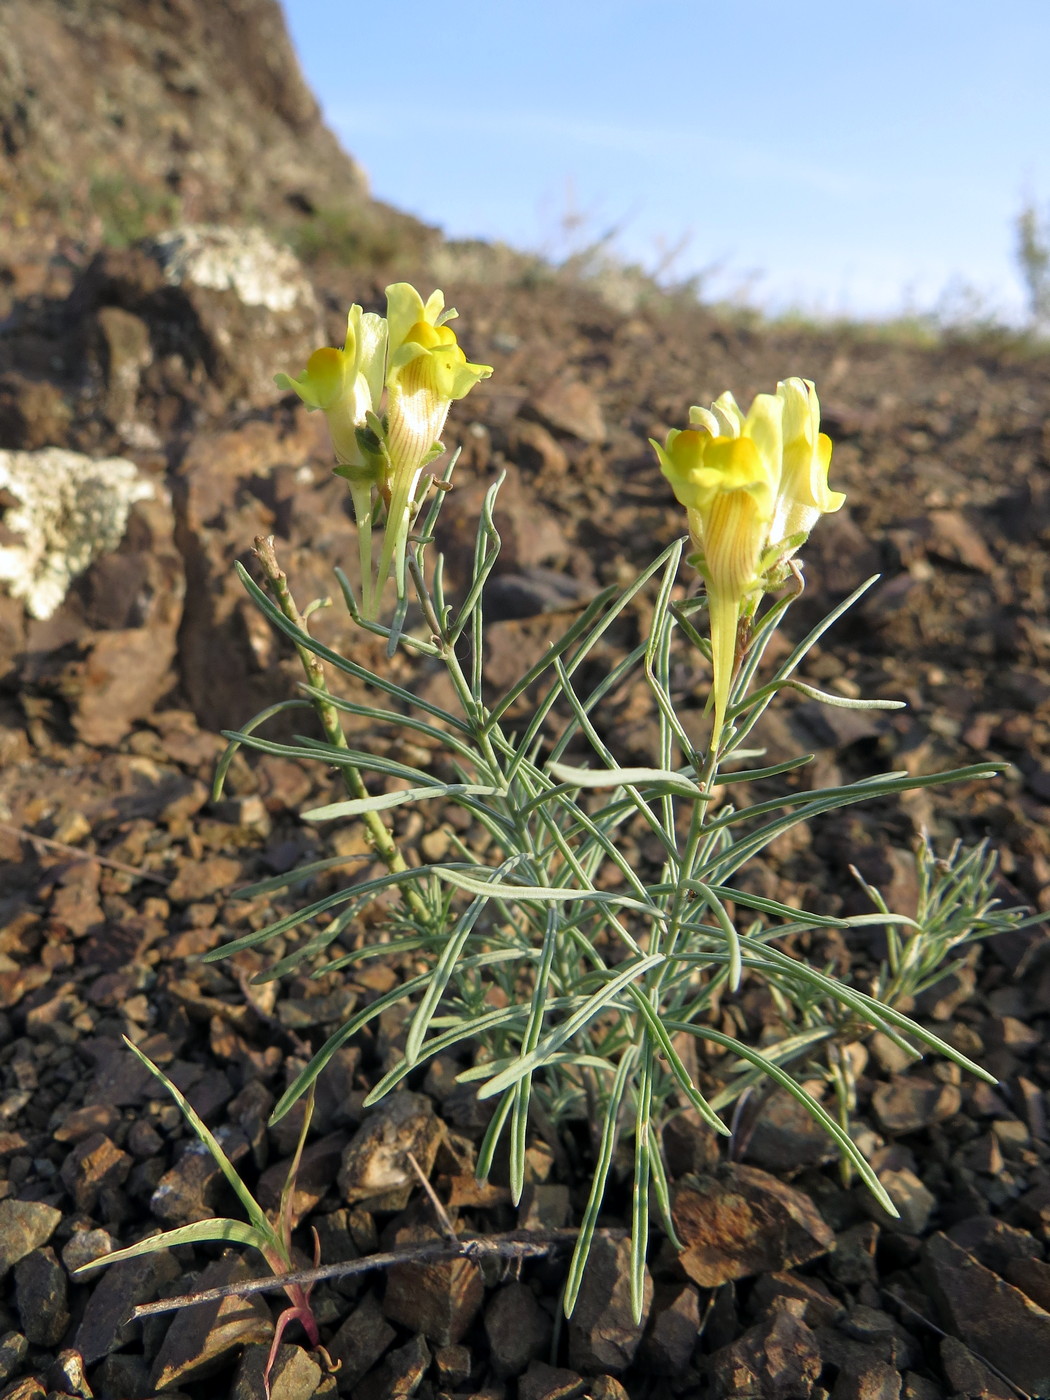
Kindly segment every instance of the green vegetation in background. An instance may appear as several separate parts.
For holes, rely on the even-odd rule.
[[[118,173],[101,173],[93,176],[90,182],[88,197],[90,208],[100,221],[102,242],[108,247],[125,248],[143,239],[161,232],[178,222],[181,210],[181,201],[175,193],[161,186],[135,181]]]

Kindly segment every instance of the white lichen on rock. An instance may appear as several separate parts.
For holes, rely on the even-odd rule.
[[[10,595],[23,601],[29,615],[39,620],[49,619],[61,604],[73,580],[97,558],[116,549],[125,533],[131,505],[154,495],[154,488],[133,463],[122,458],[96,459],[60,448],[46,448],[34,451],[0,451],[0,491],[14,499],[4,515],[4,535],[19,542],[0,544],[0,582],[7,584]]]
[[[302,265],[290,249],[273,244],[260,230],[253,228],[231,228],[207,225],[187,225],[154,239],[152,246],[168,281],[174,285],[189,283],[219,291],[232,291],[245,305],[265,307],[274,312],[285,312],[300,306],[317,308],[316,295],[304,272]]]

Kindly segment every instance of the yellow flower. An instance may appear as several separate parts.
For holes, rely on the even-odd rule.
[[[808,536],[820,515],[838,511],[844,502],[845,494],[830,490],[827,479],[832,450],[831,438],[819,432],[820,410],[814,384],[808,380],[790,378],[778,384],[777,394],[783,401],[783,462],[775,516],[769,546],[784,550],[778,558],[781,564],[791,557]]]
[[[698,562],[707,586],[712,647],[714,722],[711,747],[716,748],[722,731],[735,664],[739,621],[746,597],[761,585],[761,566],[772,522],[780,473],[782,403],[772,395],[757,395],[746,420],[730,394],[725,394],[708,410],[692,409],[689,417],[694,426],[684,432],[671,431],[663,448],[654,442],[662,470],[679,500],[687,509],[690,531],[700,557]]]
[[[365,617],[374,617],[386,578],[395,571],[399,597],[403,597],[405,556],[408,536],[419,505],[419,480],[426,465],[443,450],[439,440],[451,404],[492,372],[490,366],[469,364],[447,323],[457,312],[444,309],[444,295],[436,290],[425,303],[410,284],[400,283],[387,287],[387,316],[364,312],[357,304],[350,309],[344,348],[324,347],[311,354],[305,372],[297,379],[281,373],[275,377],[279,387],[295,391],[308,407],[325,412],[339,465],[335,470],[349,482],[359,532],[362,572],[362,606]],[[388,508],[383,548],[376,576],[372,577],[371,534],[376,488]]]
[[[753,598],[797,550],[821,513],[839,509],[845,497],[828,489],[827,474],[832,444],[819,430],[819,406],[811,382],[793,378],[778,384],[776,395],[758,394],[745,417],[731,393],[722,394],[709,409],[692,407],[689,430],[670,432],[664,445],[653,442],[663,472],[687,513],[691,537],[697,551],[696,561],[707,586],[712,649],[714,722],[711,745],[715,751],[722,733],[737,656],[737,642],[741,617]]]
[[[361,571],[362,607],[366,618],[373,615],[371,535],[374,508],[373,487],[381,484],[385,466],[385,451],[373,427],[383,394],[387,356],[388,330],[386,319],[375,313],[366,313],[355,303],[348,312],[347,333],[343,349],[324,347],[311,354],[304,374],[297,379],[281,373],[274,377],[278,387],[296,392],[309,408],[324,411],[338,462],[336,472],[348,481],[357,525]]]
[[[347,334],[343,350],[325,346],[310,355],[305,372],[297,379],[281,373],[274,377],[279,388],[296,392],[309,409],[319,409],[325,412],[337,458],[342,465],[375,475],[377,467],[362,450],[359,431],[365,429],[368,414],[378,412],[384,383],[387,346],[387,324],[377,313],[366,313],[355,304],[348,314]]]
[[[378,574],[379,589],[393,568],[399,597],[404,594],[404,565],[408,534],[418,508],[417,491],[424,467],[443,450],[439,441],[452,402],[464,397],[478,381],[492,374],[491,366],[468,363],[452,329],[446,323],[458,314],[452,309],[445,310],[443,294],[436,290],[425,303],[410,284],[400,283],[387,287],[388,357],[386,376],[387,400],[386,446],[390,463],[390,476],[384,490],[387,501],[387,525]]]

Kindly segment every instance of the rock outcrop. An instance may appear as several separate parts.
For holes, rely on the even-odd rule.
[[[221,4],[192,0],[7,0],[0,9],[0,219],[12,229],[54,232],[56,227],[89,240],[130,241],[180,218],[197,222],[257,220],[270,223],[328,205],[367,202],[366,178],[324,124],[316,101],[303,80],[277,0],[234,0]]]

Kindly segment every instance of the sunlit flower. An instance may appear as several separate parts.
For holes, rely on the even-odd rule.
[[[778,384],[777,395],[783,402],[783,461],[775,515],[769,548],[786,549],[780,556],[780,563],[790,558],[807,537],[821,514],[837,512],[845,501],[845,494],[829,490],[828,473],[832,450],[831,438],[819,431],[820,411],[814,384],[808,380],[790,378]]]
[[[820,514],[839,509],[845,497],[828,489],[827,474],[831,451],[830,439],[819,433],[819,407],[812,383],[791,378],[779,384],[776,395],[758,394],[745,417],[731,393],[722,394],[709,408],[691,407],[687,431],[671,430],[663,447],[654,441],[661,468],[686,511],[697,564],[707,586],[712,651],[714,724],[711,749],[716,749],[722,733],[737,656],[741,615],[753,610],[757,593],[783,578],[784,566],[805,539]]]
[[[707,585],[712,649],[714,720],[712,747],[717,746],[724,722],[733,673],[740,616],[746,597],[761,585],[761,565],[772,525],[782,457],[782,401],[771,395],[757,395],[746,420],[730,394],[724,394],[709,410],[692,409],[690,430],[671,431],[664,447],[654,442],[662,470],[687,513],[691,536],[698,552],[698,564]]]
[[[367,461],[358,436],[365,427],[368,414],[378,412],[384,384],[387,353],[387,323],[377,313],[366,313],[356,304],[349,311],[346,338],[343,349],[324,347],[310,355],[305,372],[297,379],[283,373],[274,377],[279,388],[295,391],[309,408],[322,410],[326,416],[339,464],[375,473],[375,463]]]
[[[443,450],[440,441],[451,402],[463,398],[478,381],[492,374],[491,366],[468,363],[448,322],[458,313],[444,309],[443,293],[435,290],[425,304],[416,289],[406,283],[397,283],[387,288],[387,321],[389,326],[386,443],[391,469],[387,490],[387,525],[379,571],[380,587],[393,566],[399,597],[403,594],[405,553],[408,534],[418,506],[417,491],[424,467]]]
[[[362,607],[365,617],[374,617],[386,579],[395,572],[399,597],[403,596],[407,538],[420,503],[420,480],[424,469],[443,449],[439,440],[451,404],[492,372],[491,367],[468,363],[447,323],[457,312],[444,309],[443,293],[435,291],[425,303],[412,286],[400,282],[387,288],[387,317],[365,312],[357,304],[350,309],[344,349],[325,347],[312,353],[302,376],[276,375],[278,387],[296,392],[306,405],[325,413],[339,465],[334,469],[349,482],[359,533],[362,575]],[[378,571],[372,576],[371,532],[377,496],[386,505],[386,529]]]
[[[362,606],[366,617],[374,613],[371,542],[374,506],[374,487],[382,487],[387,457],[376,429],[384,386],[387,358],[388,330],[386,319],[375,313],[366,313],[356,304],[349,310],[344,348],[324,347],[311,354],[304,374],[297,379],[281,373],[274,377],[278,387],[296,392],[309,408],[324,411],[338,462],[336,472],[348,481],[357,525],[361,568]]]

